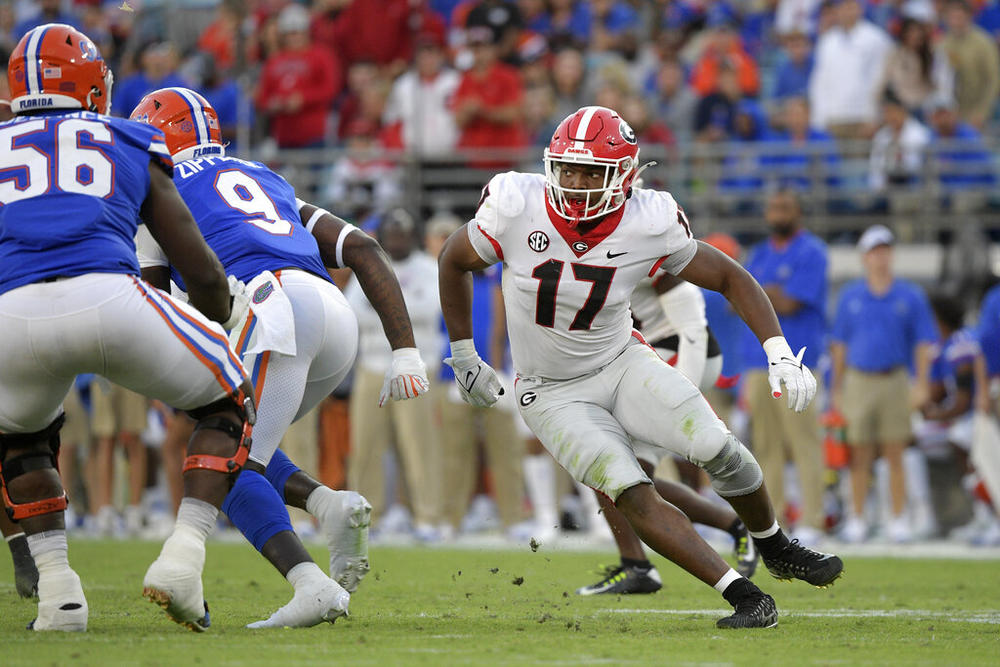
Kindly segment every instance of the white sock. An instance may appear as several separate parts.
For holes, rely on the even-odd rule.
[[[527,493],[533,509],[536,520],[540,525],[555,527],[559,525],[555,483],[555,471],[551,457],[547,453],[536,455],[529,455],[524,457],[522,463],[525,479]]]
[[[723,593],[730,584],[735,581],[744,577],[733,569],[731,567],[714,586],[714,587],[718,592]]]
[[[778,522],[775,520],[772,526],[765,530],[757,532],[753,531],[749,531],[749,533],[753,538],[758,539],[762,539],[770,537],[776,534],[780,529]]]
[[[175,532],[182,528],[186,528],[204,542],[214,530],[219,510],[207,502],[193,498],[183,497],[177,515],[175,527]]]
[[[296,591],[318,580],[322,580],[327,579],[327,575],[322,571],[316,563],[310,561],[306,561],[293,566],[286,575],[286,578]]]
[[[68,558],[68,544],[65,530],[58,529],[39,533],[27,537],[27,542],[33,558],[40,574],[45,569],[50,571],[69,567]]]

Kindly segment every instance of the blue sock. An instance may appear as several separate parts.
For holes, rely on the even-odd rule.
[[[265,471],[265,475],[271,484],[281,497],[285,501],[285,485],[289,477],[296,472],[300,470],[281,449],[276,449]]]
[[[269,539],[280,532],[293,530],[287,510],[282,499],[265,477],[254,471],[244,469],[224,501],[222,509],[233,523],[259,552]]]

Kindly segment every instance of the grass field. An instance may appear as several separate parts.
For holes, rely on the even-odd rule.
[[[595,566],[611,561],[610,554],[587,553],[396,548],[373,549],[373,570],[351,602],[351,616],[331,625],[302,630],[248,631],[242,626],[266,616],[290,597],[290,587],[246,544],[211,543],[205,579],[213,623],[207,634],[195,635],[168,621],[160,610],[140,598],[141,577],[160,546],[149,542],[73,541],[69,556],[83,579],[90,606],[90,631],[81,635],[37,634],[22,629],[34,617],[34,605],[16,597],[9,558],[0,557],[0,665],[134,664],[184,665],[415,664],[874,664],[997,664],[1000,647],[1000,567],[997,561],[845,559],[845,577],[829,590],[818,590],[801,583],[778,583],[761,571],[754,579],[776,598],[781,615],[777,629],[749,631],[719,631],[713,621],[727,612],[719,595],[667,563],[658,561],[665,588],[655,595],[581,598],[571,592],[579,585],[592,582]],[[314,549],[317,562],[325,563],[324,551]]]

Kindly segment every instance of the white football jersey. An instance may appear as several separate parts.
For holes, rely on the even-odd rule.
[[[495,176],[484,190],[484,196],[474,219],[467,226],[470,242],[485,262],[503,262],[502,286],[514,367],[519,375],[558,379],[574,378],[600,368],[618,356],[629,342],[633,330],[629,302],[637,283],[661,269],[675,274],[683,269],[698,249],[687,220],[669,193],[635,188],[623,207],[582,236],[554,214],[549,218],[543,175],[508,172]]]

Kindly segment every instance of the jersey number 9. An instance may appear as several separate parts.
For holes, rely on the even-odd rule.
[[[215,190],[230,207],[248,215],[245,221],[271,234],[288,236],[292,233],[292,223],[281,218],[273,201],[258,182],[249,175],[238,169],[228,169],[218,172],[214,184]]]

